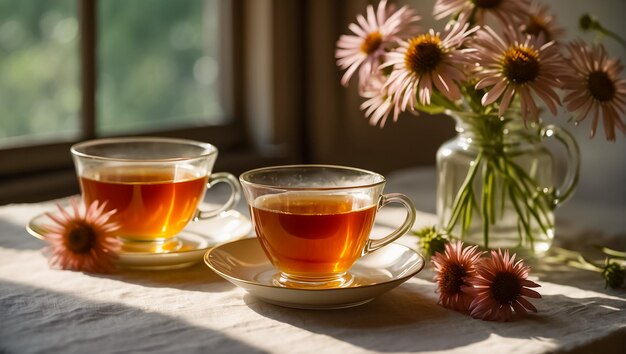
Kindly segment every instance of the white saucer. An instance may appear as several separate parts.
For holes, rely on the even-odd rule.
[[[206,252],[204,259],[205,263],[214,271],[225,279],[264,301],[280,306],[305,309],[333,309],[351,307],[366,303],[378,296],[396,287],[416,274],[424,267],[424,260],[417,252],[403,245],[397,244],[391,244],[361,258],[355,263],[350,272],[354,277],[353,283],[349,286],[344,288],[306,289],[286,288],[273,285],[272,277],[278,272],[270,263],[256,238],[249,238],[235,241],[220,245]]]
[[[192,222],[176,237],[183,243],[179,250],[165,253],[131,252],[119,252],[119,257],[115,262],[116,266],[125,268],[138,269],[150,269],[154,270],[182,268],[190,266],[200,261],[208,249],[222,243],[239,239],[248,235],[252,229],[251,221],[245,216],[234,210],[230,210],[210,219]],[[26,227],[28,233],[40,239],[44,239],[43,232],[44,226],[52,222],[45,214],[40,214],[29,221]]]

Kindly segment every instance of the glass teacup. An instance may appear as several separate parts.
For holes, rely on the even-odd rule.
[[[274,279],[275,285],[288,287],[313,288],[346,287],[354,280],[348,271],[357,259],[390,243],[406,233],[414,223],[416,214],[413,204],[409,198],[399,193],[382,194],[386,179],[380,174],[355,168],[323,165],[293,165],[256,169],[243,173],[240,178],[249,207],[256,233],[264,251],[272,264],[279,272]],[[386,237],[371,239],[370,234],[378,209],[390,203],[400,203],[406,208],[407,216],[401,226]]]
[[[211,144],[182,139],[143,137],[128,137],[86,141],[72,146],[71,151],[79,180],[84,201],[89,204],[96,200],[107,203],[106,210],[117,210],[111,219],[120,225],[119,237],[123,242],[123,250],[131,252],[169,252],[177,250],[181,244],[176,237],[191,220],[211,218],[235,206],[240,197],[241,189],[236,177],[227,172],[211,173],[218,154],[217,148]],[[209,211],[198,211],[198,205],[203,199],[206,189],[219,182],[226,182],[232,189],[229,200],[220,207]]]

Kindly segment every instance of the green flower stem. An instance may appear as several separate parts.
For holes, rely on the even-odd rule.
[[[500,214],[503,215],[505,210],[506,192],[508,190],[508,186],[509,184],[508,179],[504,178],[503,180],[502,178],[502,183],[500,201],[501,202],[500,209]],[[497,170],[503,171],[504,169],[503,167],[505,163],[505,159],[502,156],[498,158],[497,163],[493,163],[495,164]]]
[[[519,216],[531,244],[535,243],[529,231],[533,229],[530,226],[530,217],[524,215],[523,211],[525,210],[527,214],[532,214],[544,233],[547,233],[548,229],[551,225],[549,221],[548,212],[542,207],[541,200],[536,204],[537,198],[530,197],[534,192],[526,183],[534,184],[534,180],[527,175],[518,165],[505,158],[501,158],[504,168],[500,168],[501,177],[506,181],[509,186],[509,194],[516,203],[521,201],[521,204],[514,204],[516,211]],[[504,190],[502,199],[505,199]],[[523,173],[520,176],[520,171]],[[541,214],[544,219],[540,216]]]
[[[483,188],[482,190],[481,207],[483,219],[483,230],[484,244],[485,248],[488,248],[489,240],[489,230],[491,224],[495,223],[493,212],[494,196],[494,179],[493,177],[494,173],[492,164],[488,162],[489,163],[483,163],[483,175],[482,184]]]
[[[522,199],[527,208],[525,209],[532,214],[544,233],[548,233],[548,229],[551,225],[546,226],[544,223],[549,223],[549,217],[546,210],[542,206],[541,201],[537,203],[532,202],[537,199],[532,196],[535,192],[524,183],[528,181],[523,178],[517,174],[517,178],[511,178],[514,185],[519,189],[520,195],[519,195]],[[518,173],[522,169],[515,164],[510,164],[513,170],[512,173]],[[545,220],[542,220],[539,212],[541,212]],[[534,182],[529,176],[528,180]],[[522,188],[519,188],[521,184]]]
[[[478,147],[478,152],[470,167],[466,176],[454,199],[450,217],[445,228],[446,233],[450,234],[459,223],[462,240],[471,226],[474,209],[479,213],[483,223],[482,227],[484,247],[488,248],[493,225],[497,223],[498,213],[504,215],[506,200],[510,201],[518,217],[518,230],[520,234],[520,244],[525,237],[533,250],[535,241],[533,234],[533,229],[538,226],[544,234],[549,234],[549,229],[553,227],[551,219],[552,208],[547,194],[538,184],[535,178],[531,177],[534,172],[528,172],[514,160],[518,154],[508,152],[509,148],[514,151],[516,140],[506,140],[505,127],[512,120],[495,118],[479,115],[465,120],[471,133],[470,137]],[[523,141],[539,141],[538,136],[526,133],[522,133],[515,136]],[[496,209],[496,195],[500,198],[499,209]],[[474,187],[478,180],[481,188],[475,191]]]
[[[567,260],[566,263],[569,266],[581,269],[586,270],[597,272],[601,272],[603,268],[600,268],[594,265],[591,265],[587,263],[576,260]]]
[[[615,257],[617,258],[626,259],[626,252],[622,251],[615,250],[610,248],[599,246],[598,247],[601,252],[609,256]]]
[[[446,232],[451,233],[458,220],[459,216],[463,210],[465,215],[468,213],[462,209],[468,209],[468,200],[469,202],[469,208],[471,209],[472,187],[475,176],[483,157],[482,150],[473,162],[475,163],[470,168],[466,177],[454,201],[452,214],[446,228]]]
[[[459,107],[453,102],[437,91],[433,91],[431,95],[431,105],[424,105],[419,102],[419,100],[416,101],[416,109],[431,115],[439,114],[444,113],[447,111],[458,111]]]
[[[575,251],[570,250],[559,247],[554,247],[550,250],[553,250],[551,251],[557,255],[557,256],[562,257],[577,258],[579,255],[579,253]]]
[[[471,226],[473,211],[475,207],[477,209],[476,204],[477,206],[477,204],[474,197],[473,189],[470,189],[469,194],[468,192],[468,197],[470,204],[465,208],[464,209],[464,216],[462,225],[463,235],[465,235],[470,228]]]
[[[521,191],[521,195],[526,197],[525,203],[532,207],[537,206],[537,211],[532,208],[537,215],[541,214],[544,219],[537,217],[537,221],[540,225],[547,224],[549,228],[552,226],[549,220],[549,213],[544,204],[546,200],[542,199],[543,195],[539,193],[539,189],[535,180],[531,177],[518,165],[507,159],[503,159],[505,167],[501,169],[501,173],[505,180],[509,180],[513,184]],[[547,231],[547,227],[543,229]]]
[[[584,31],[588,31],[590,30],[595,31],[599,34],[609,37],[621,44],[626,49],[626,41],[618,34],[608,29],[601,24],[596,18],[589,14],[584,14],[579,20],[580,28]]]
[[[518,215],[519,219],[519,223],[522,227],[528,239],[532,250],[534,243],[534,239],[531,232],[530,221],[523,211],[519,204],[518,197],[516,190],[512,184],[509,188],[509,192],[511,199],[511,201]],[[520,239],[522,234],[520,233]]]
[[[601,272],[604,268],[595,264],[578,252],[558,247],[553,247],[552,251],[555,255],[555,259],[562,262],[566,263],[568,265],[581,269],[599,272]]]
[[[556,261],[576,268],[600,273],[601,277],[605,280],[605,288],[609,287],[613,289],[617,289],[622,287],[626,278],[626,260],[622,259],[606,258],[603,267],[591,261],[578,252],[573,251],[557,247],[554,247],[551,251],[553,254],[545,258],[546,261]],[[612,250],[604,247],[600,247],[603,251],[608,251],[609,253],[624,254],[624,252]]]
[[[526,171],[516,164],[511,164],[511,166],[519,176],[520,180],[524,181],[526,189],[529,195],[533,195],[533,199],[537,201],[536,205],[540,208],[542,213],[547,216],[549,212],[546,208],[544,204],[548,204],[545,199],[545,195],[540,191],[534,179],[527,174]],[[553,203],[549,203],[551,209],[554,209]],[[528,186],[529,185],[534,187],[534,191]],[[544,198],[544,200],[539,200],[539,198]]]
[[[520,199],[521,197],[523,203],[526,208],[526,211],[530,213],[534,218],[544,233],[548,234],[548,228],[546,227],[542,221],[540,216],[536,209],[530,200],[520,191]]]
[[[464,97],[466,97],[465,103],[469,105],[470,110],[477,113],[482,112],[487,108],[481,104],[481,99],[484,92],[480,92],[475,90],[473,86],[462,86],[461,88]]]
[[[622,47],[626,49],[626,41],[622,38],[616,33],[605,28],[604,29],[601,33],[602,33],[608,37],[611,38],[616,41],[622,45]]]

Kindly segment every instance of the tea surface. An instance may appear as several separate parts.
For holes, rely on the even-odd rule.
[[[112,218],[122,226],[120,232],[121,236],[127,238],[135,240],[152,240],[172,237],[182,230],[194,215],[198,204],[203,197],[207,180],[206,176],[198,177],[191,172],[179,169],[165,168],[123,167],[125,168],[111,168],[87,172],[80,179],[84,199],[87,204],[95,200],[102,202],[106,201],[108,210],[116,209],[117,211]]]
[[[314,195],[303,193],[285,193],[277,195],[268,195],[257,199],[251,208],[256,232],[266,253],[275,265],[285,273],[296,276],[300,275],[323,278],[333,274],[346,272],[360,255],[371,230],[376,212],[376,205],[363,199],[348,195]]]

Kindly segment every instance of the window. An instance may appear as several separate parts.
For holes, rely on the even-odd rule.
[[[0,122],[0,147],[14,146],[22,144],[76,138],[80,129],[80,109],[78,31],[78,24],[76,3],[72,0],[30,1],[20,1],[0,0],[0,100],[2,107]]]
[[[172,127],[228,124],[229,119],[220,100],[220,82],[225,82],[220,70],[219,35],[220,4],[214,0],[188,0],[184,1],[156,0],[128,1],[124,0],[98,1],[97,54],[97,87],[96,134],[103,135],[147,131]]]
[[[119,135],[166,135],[208,141],[218,146],[222,150],[245,146],[247,142],[241,116],[237,111],[238,73],[232,69],[238,59],[235,37],[239,1],[213,0],[148,0],[136,1],[114,0],[99,1],[95,0],[0,0],[0,100],[3,108],[0,113],[0,204],[20,200],[39,200],[78,192],[69,151],[70,145],[80,140]]]

